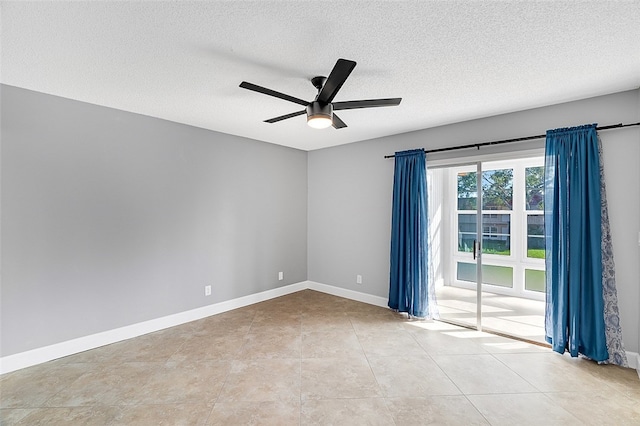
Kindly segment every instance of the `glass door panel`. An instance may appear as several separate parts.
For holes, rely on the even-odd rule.
[[[489,290],[487,286],[497,286],[507,288],[513,288],[513,268],[506,266],[486,265],[482,264],[482,284],[485,285],[484,290]],[[477,266],[475,263],[457,262],[457,273],[456,273],[458,280],[465,281],[473,284],[477,284]]]
[[[446,169],[445,176],[453,176],[452,171],[455,175],[455,182],[437,182],[441,187],[455,189],[442,191],[446,194],[455,194],[455,207],[452,214],[443,215],[443,223],[447,222],[453,226],[442,226],[438,229],[447,229],[451,231],[443,239],[451,242],[454,255],[446,261],[451,265],[449,272],[442,280],[441,285],[436,287],[437,297],[440,315],[443,320],[462,325],[475,328],[479,325],[480,314],[478,307],[477,263],[480,257],[478,248],[482,245],[478,243],[480,238],[478,234],[479,224],[478,181],[479,164],[474,164]],[[442,250],[443,255],[450,252]],[[432,220],[431,226],[435,225]]]
[[[503,302],[497,293],[514,289],[514,266],[508,261],[514,257],[512,246],[512,241],[514,194],[513,189],[514,172],[513,168],[490,163],[484,163],[482,175],[482,222],[483,226],[482,241],[482,263],[480,267],[483,273],[478,285],[481,303],[481,327],[494,330],[499,329],[505,312]]]

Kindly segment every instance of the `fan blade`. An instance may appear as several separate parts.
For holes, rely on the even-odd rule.
[[[332,124],[335,129],[338,129],[347,127],[347,125],[335,114],[333,114],[332,120]]]
[[[318,95],[316,100],[326,104],[331,103],[334,98],[356,65],[356,62],[339,58],[334,67],[321,90]]]
[[[298,98],[281,93],[276,91],[253,84],[245,81],[243,81],[239,86],[239,87],[254,91],[285,100],[299,104],[305,106],[306,106],[310,103]]]
[[[281,121],[290,118],[305,114],[307,110],[301,110],[303,111],[299,111],[281,116],[273,118],[266,120],[264,120],[264,122],[269,123],[273,123]]]
[[[402,98],[390,98],[388,99],[381,99],[363,100],[351,101],[337,102],[333,103],[333,110],[341,110],[363,108],[381,107],[392,106],[396,106],[400,104]]]

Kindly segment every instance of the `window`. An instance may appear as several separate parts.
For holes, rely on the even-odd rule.
[[[483,228],[483,232],[487,239],[498,239],[498,228],[494,226],[484,226]]]
[[[544,256],[545,252],[544,229],[544,176],[543,157],[538,158],[493,162],[484,162],[481,182],[482,198],[482,273],[485,289],[510,294],[536,298],[544,292]],[[450,168],[451,182],[455,183],[454,226],[457,233],[457,246],[452,254],[456,284],[466,286],[476,282],[476,269],[472,256],[477,226],[476,211],[478,195],[476,166]]]
[[[534,258],[544,259],[545,246],[544,235],[544,218],[543,214],[544,204],[544,167],[541,166],[537,167],[529,167],[525,168],[526,213],[527,215],[527,257]]]

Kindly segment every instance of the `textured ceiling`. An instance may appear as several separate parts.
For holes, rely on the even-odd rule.
[[[310,150],[640,87],[640,2],[570,2],[338,1],[328,2],[316,1],[108,2],[1,2],[1,83],[291,147]],[[334,101],[403,97],[399,107],[350,110],[339,113],[349,128],[316,130],[307,127],[304,115],[270,125],[262,120],[300,110],[296,104],[239,88],[238,84],[244,80],[310,101],[317,94],[309,80],[316,75],[327,75],[339,57],[359,63]]]

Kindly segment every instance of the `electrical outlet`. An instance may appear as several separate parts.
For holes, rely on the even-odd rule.
[[[210,296],[211,294],[212,288],[211,290],[211,285],[207,285],[206,287],[205,285],[205,296]]]
[[[283,272],[279,272],[278,275],[278,280],[283,280]]]
[[[356,284],[362,284],[362,275],[357,275],[356,278]]]

